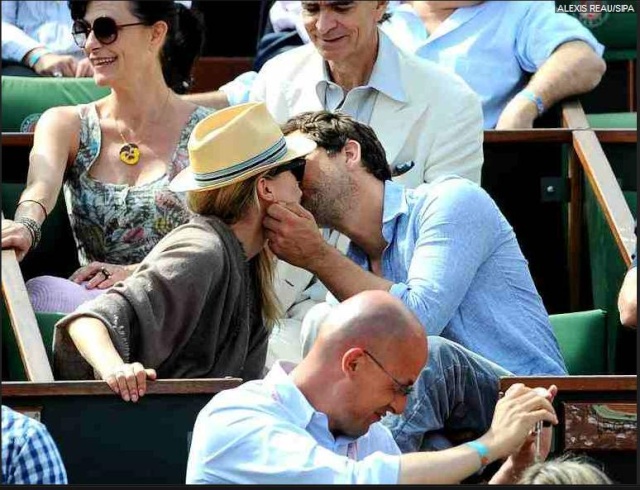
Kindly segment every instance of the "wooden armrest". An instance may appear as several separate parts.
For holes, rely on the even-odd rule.
[[[34,133],[8,132],[2,132],[2,146],[13,147],[31,147],[33,144],[33,137]]]
[[[559,392],[566,391],[637,391],[637,375],[606,375],[604,376],[553,376],[545,377],[539,376],[509,377],[504,377],[500,379],[500,391],[504,392],[512,385],[516,383],[522,383],[530,387],[547,387],[554,383],[558,387]]]
[[[114,393],[104,381],[64,381],[42,382],[2,382],[2,396],[7,397],[63,396],[88,396],[93,395],[114,396]],[[213,394],[239,386],[242,382],[242,378],[233,378],[188,379],[165,379],[147,382],[147,395],[192,394]]]

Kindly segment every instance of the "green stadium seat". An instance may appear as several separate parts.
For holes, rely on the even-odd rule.
[[[636,107],[630,102],[635,99],[634,93],[630,81],[634,79],[631,73],[637,57],[637,13],[623,12],[604,12],[599,15],[589,15],[572,13],[585,27],[589,29],[599,42],[605,46],[603,57],[607,63],[607,70],[599,85],[592,91],[581,96],[581,101],[587,112],[631,111]],[[567,5],[567,0],[556,0],[556,4]],[[581,3],[573,0],[574,4]],[[618,3],[610,1],[605,3]]]
[[[589,124],[592,128],[599,129],[637,129],[637,112],[626,112],[622,113],[612,113],[592,114],[588,114],[587,117]]]
[[[590,375],[607,374],[607,354],[606,313],[602,310],[592,310],[579,312],[550,315],[550,320],[570,375]]]
[[[16,339],[6,309],[5,303],[3,298],[2,305],[2,351],[4,367],[4,371],[1,379],[12,381],[27,381],[24,365],[20,355]],[[54,327],[57,321],[65,315],[58,313],[36,313],[36,317],[47,355],[50,365],[52,362],[52,352]]]
[[[605,46],[605,51],[604,56],[606,61],[635,60],[637,56],[637,14],[626,12],[604,12],[597,16],[587,16],[576,13],[571,13],[589,29],[599,42]],[[562,0],[558,0],[556,4],[566,4],[567,2]]]
[[[2,81],[2,92],[1,96],[2,114],[2,128],[4,132],[32,132],[38,118],[46,109],[57,106],[78,104],[91,102],[110,94],[110,88],[97,86],[92,78],[63,78],[3,76]]]

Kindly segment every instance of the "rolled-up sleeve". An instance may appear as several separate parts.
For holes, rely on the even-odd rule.
[[[463,179],[450,179],[435,187],[431,197],[419,211],[417,239],[405,282],[393,284],[389,292],[398,298],[416,314],[429,335],[440,335],[459,307],[481,265],[491,253],[497,241],[499,225],[499,211],[486,192],[476,185]]]

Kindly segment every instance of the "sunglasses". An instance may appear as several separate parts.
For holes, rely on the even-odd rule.
[[[269,173],[270,176],[275,176],[281,173],[286,171],[290,171],[294,176],[299,183],[302,182],[304,176],[306,161],[304,158],[297,158],[290,161],[271,170]]]
[[[72,27],[72,33],[75,43],[81,48],[85,47],[89,34],[93,31],[94,35],[99,42],[104,45],[108,45],[114,43],[117,39],[119,30],[125,27],[143,25],[143,22],[124,24],[118,25],[114,19],[105,16],[95,19],[92,27],[87,20],[81,19],[75,20]]]
[[[413,390],[413,383],[405,384],[400,382],[384,368],[382,364],[367,350],[362,350],[394,383],[398,392],[403,396],[407,396],[411,394]]]

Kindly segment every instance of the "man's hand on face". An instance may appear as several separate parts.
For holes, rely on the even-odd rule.
[[[312,214],[299,204],[279,202],[269,206],[263,224],[266,230],[265,234],[271,251],[279,258],[293,265],[312,271],[316,263],[323,260],[326,253],[326,247],[331,247],[324,240]]]

